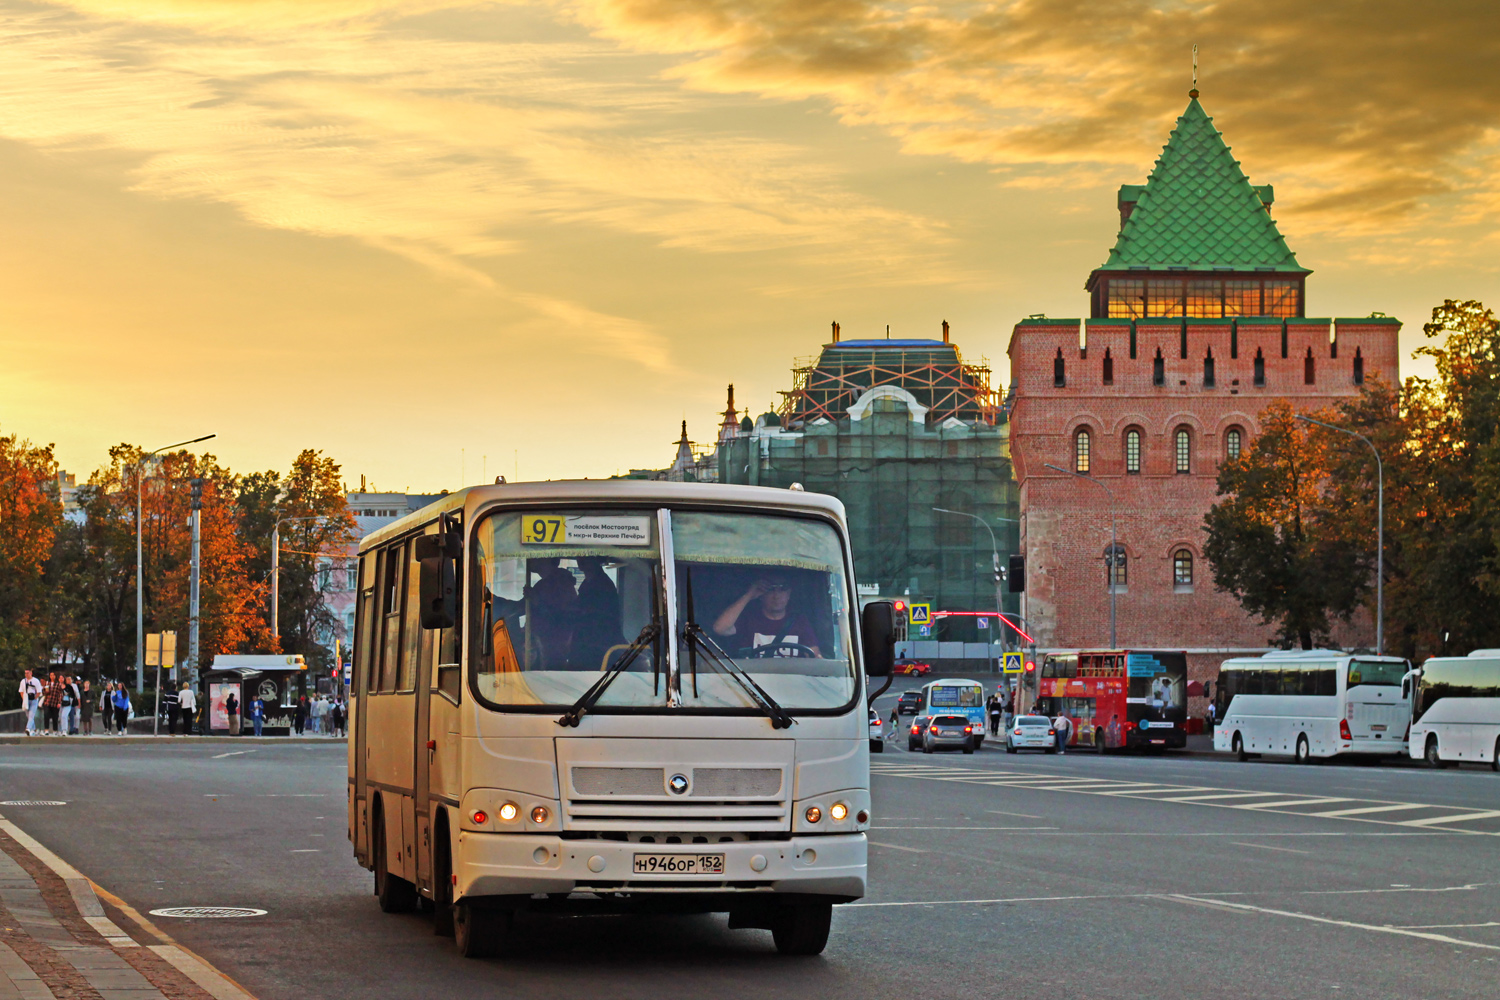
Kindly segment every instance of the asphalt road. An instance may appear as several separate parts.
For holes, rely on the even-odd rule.
[[[482,962],[461,959],[423,916],[383,916],[345,840],[343,744],[237,747],[218,743],[89,747],[84,741],[41,740],[0,748],[0,799],[57,799],[66,806],[0,806],[0,812],[139,910],[188,905],[256,906],[269,914],[241,920],[160,921],[165,929],[266,1000],[357,997],[705,997],[1044,996],[1479,997],[1500,994],[1500,814],[1500,780],[1487,769],[1429,771],[1412,766],[1297,765],[1184,757],[1010,756],[988,746],[975,756],[907,754],[898,747],[875,758],[870,897],[836,912],[833,939],[820,959],[778,957],[766,931],[728,931],[722,918],[537,918],[522,923],[504,958]]]

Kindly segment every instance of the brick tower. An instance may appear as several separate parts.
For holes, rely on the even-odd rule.
[[[1121,227],[1107,261],[1090,275],[1091,319],[1028,318],[1015,326],[1008,350],[1012,368],[1011,449],[1020,491],[1022,549],[1027,557],[1026,616],[1042,645],[1055,648],[1108,646],[1110,587],[1115,588],[1118,646],[1188,648],[1191,679],[1211,679],[1224,657],[1266,648],[1270,631],[1215,588],[1203,555],[1203,517],[1216,499],[1216,467],[1224,457],[1237,454],[1259,433],[1259,414],[1271,400],[1286,399],[1297,411],[1312,411],[1358,393],[1365,378],[1376,373],[1391,382],[1399,380],[1398,321],[1377,314],[1361,319],[1305,319],[1306,268],[1300,266],[1271,217],[1272,187],[1251,185],[1194,92],[1145,184],[1119,188]],[[1112,492],[1119,565],[1110,568],[1111,503]],[[1087,473],[1096,483],[1047,468],[1048,464]],[[1350,642],[1373,643],[1361,634],[1347,637]]]

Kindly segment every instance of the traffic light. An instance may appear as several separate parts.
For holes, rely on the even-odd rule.
[[[1036,664],[1033,659],[1027,659],[1024,664],[1023,673],[1023,681],[1031,691],[1035,691],[1037,687],[1037,679]]]
[[[908,610],[907,605],[904,601],[896,600],[893,605],[896,642],[906,642],[908,637]]]
[[[203,479],[199,478],[190,479],[192,507],[193,510],[202,510]]]
[[[1013,593],[1023,593],[1025,589],[1025,555],[1014,554],[1009,557],[1008,578],[1008,592]]]

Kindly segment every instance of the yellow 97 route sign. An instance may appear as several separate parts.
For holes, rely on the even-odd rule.
[[[528,514],[521,517],[521,541],[523,545],[573,546],[647,546],[651,544],[650,515],[560,515]]]
[[[560,516],[524,516],[522,523],[522,543],[530,545],[543,544],[567,544],[566,519]]]

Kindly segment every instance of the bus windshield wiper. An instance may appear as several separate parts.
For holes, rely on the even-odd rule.
[[[654,617],[643,629],[624,654],[556,721],[558,725],[566,727],[577,727],[584,714],[591,710],[615,679],[636,660],[639,655],[660,633],[659,618]]]
[[[691,646],[702,650],[707,660],[736,682],[771,721],[773,729],[787,729],[796,722],[779,703],[747,674],[736,666],[733,659],[694,621],[690,620],[685,624],[683,634]]]

